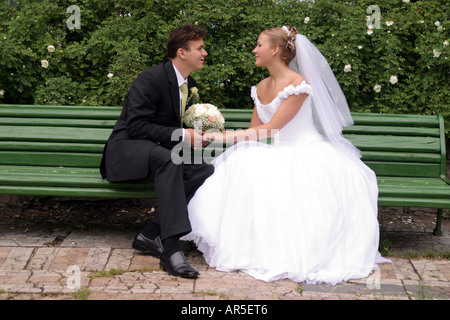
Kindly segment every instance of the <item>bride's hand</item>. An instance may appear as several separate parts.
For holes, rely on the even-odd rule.
[[[216,131],[208,132],[210,131],[203,133],[203,141],[207,141],[209,142],[213,141],[222,142],[224,141],[224,134],[221,132]]]

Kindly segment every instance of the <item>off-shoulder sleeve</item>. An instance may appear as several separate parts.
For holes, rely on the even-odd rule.
[[[297,85],[293,84],[288,86],[281,92],[280,93],[280,98],[285,99],[291,95],[299,95],[305,93],[309,95],[312,95],[312,87],[305,81],[304,81],[299,85]]]
[[[257,88],[256,86],[252,86],[251,89],[251,97],[256,104],[257,98]]]

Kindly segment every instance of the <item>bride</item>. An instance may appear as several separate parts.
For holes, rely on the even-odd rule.
[[[194,241],[210,266],[225,272],[240,270],[258,279],[270,281],[286,278],[299,282],[336,284],[351,279],[367,277],[377,263],[386,262],[378,253],[379,229],[377,218],[377,202],[378,192],[376,176],[360,159],[359,151],[341,135],[342,127],[351,124],[352,120],[346,100],[327,62],[314,45],[293,27],[266,29],[261,33],[254,50],[256,66],[268,68],[270,76],[250,89],[255,106],[249,130],[205,133],[204,139],[224,141],[241,141],[213,161],[215,172],[197,191],[188,206],[192,232],[181,239]],[[275,144],[262,143],[256,140],[271,136]]]

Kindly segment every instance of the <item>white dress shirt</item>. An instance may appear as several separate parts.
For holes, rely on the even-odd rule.
[[[179,90],[180,104],[179,102],[180,108],[180,115],[181,117],[182,97],[182,93],[180,87],[182,84],[186,83],[186,84],[188,83],[187,78],[183,78],[183,77],[176,67],[172,64],[176,74]],[[182,141],[184,141],[185,135],[185,131],[183,127],[182,132],[183,132]]]

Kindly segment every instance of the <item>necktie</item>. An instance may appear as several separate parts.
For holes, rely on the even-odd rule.
[[[181,117],[182,119],[185,111],[188,94],[188,88],[187,83],[185,83],[180,86],[180,87],[182,94],[181,114]]]

